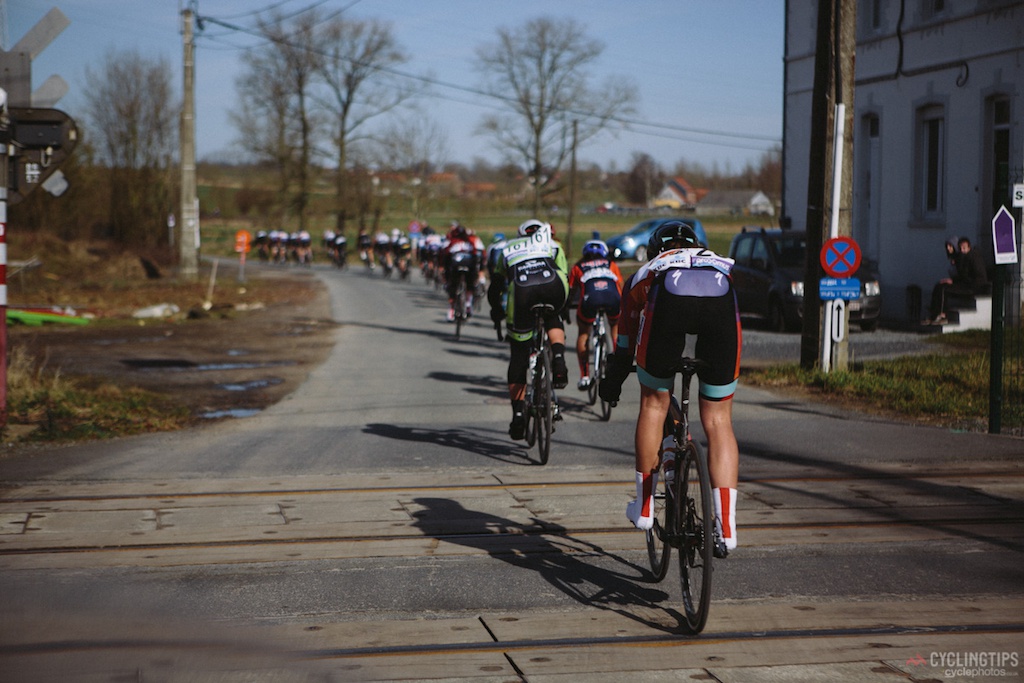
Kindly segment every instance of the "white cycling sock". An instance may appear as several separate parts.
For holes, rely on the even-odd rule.
[[[712,492],[716,517],[716,527],[727,549],[733,549],[737,547],[735,515],[737,488],[713,488]]]
[[[661,464],[661,468],[665,474],[665,481],[670,482],[674,480],[674,472],[675,474],[674,463],[676,454],[675,450],[675,441],[672,435],[664,437],[660,452]]]
[[[650,474],[639,472],[635,472],[637,496],[635,500],[627,504],[626,514],[628,519],[633,523],[636,528],[647,531],[653,527],[653,494],[657,481],[657,472]]]

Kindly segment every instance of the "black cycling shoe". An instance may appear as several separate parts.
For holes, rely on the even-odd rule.
[[[714,539],[713,554],[715,558],[722,559],[728,557],[729,552],[723,539],[717,538],[717,533]]]
[[[552,362],[552,384],[555,389],[564,389],[568,384],[568,372],[564,356],[555,356]]]
[[[526,436],[526,419],[524,414],[520,412],[515,412],[509,427],[509,435],[512,440],[524,440]]]

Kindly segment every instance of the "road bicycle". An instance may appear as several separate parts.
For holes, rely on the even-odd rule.
[[[681,375],[682,383],[680,394],[671,396],[669,412],[664,423],[663,437],[672,437],[673,447],[663,452],[659,479],[654,496],[654,527],[645,533],[652,573],[659,582],[667,575],[672,547],[677,550],[685,618],[684,628],[691,634],[699,633],[705,626],[709,611],[712,582],[712,563],[717,536],[710,478],[707,459],[700,445],[692,439],[689,426],[690,383],[693,376],[704,363],[692,358],[680,358],[674,370]]]
[[[479,313],[482,311],[484,302],[487,298],[487,291],[488,287],[486,282],[480,278],[476,283],[473,302],[473,308],[475,312]]]
[[[459,340],[461,336],[461,330],[467,318],[467,298],[466,275],[468,271],[462,268],[458,268],[453,275],[458,278],[458,281],[454,306],[455,340]]]
[[[613,350],[613,341],[611,337],[611,330],[605,310],[600,310],[597,314],[587,342],[588,374],[590,382],[588,386],[588,405],[595,405],[599,397],[599,385],[605,376],[608,358]],[[600,416],[602,421],[609,421],[613,404],[602,399]]]
[[[551,434],[554,430],[553,423],[562,419],[555,391],[553,387],[552,356],[543,319],[555,313],[555,307],[549,304],[539,303],[531,307],[534,317],[533,333],[527,371],[524,415],[526,419],[526,444],[530,448],[537,444],[540,464],[546,464],[549,458]]]

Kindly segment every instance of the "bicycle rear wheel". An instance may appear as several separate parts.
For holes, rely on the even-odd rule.
[[[686,443],[677,455],[678,470],[676,476],[674,520],[682,540],[679,555],[680,577],[686,622],[683,627],[692,635],[702,631],[707,621],[711,594],[714,524],[714,513],[711,488],[707,462],[698,444],[691,440]]]
[[[455,334],[456,340],[460,339],[462,327],[465,319],[466,309],[466,287],[464,279],[459,274],[460,280],[458,285],[457,294],[454,305],[454,312],[456,329]]]
[[[537,374],[535,375],[534,398],[537,416],[535,424],[536,436],[540,464],[544,465],[548,462],[550,451],[550,443],[554,410],[554,402],[553,398],[551,360],[550,351],[546,350],[541,356]]]

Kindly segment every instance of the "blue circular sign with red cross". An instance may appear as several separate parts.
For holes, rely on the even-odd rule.
[[[835,237],[826,241],[821,250],[820,259],[822,267],[827,275],[834,278],[846,278],[852,276],[859,268],[861,261],[861,251],[856,242],[851,237]]]

